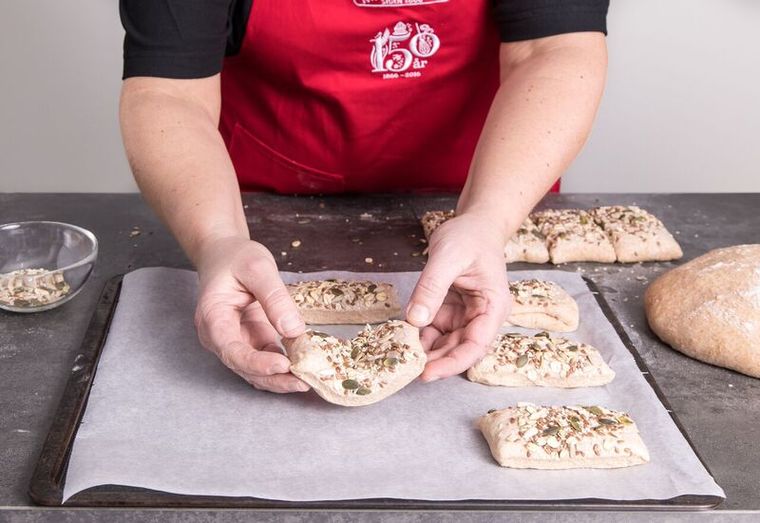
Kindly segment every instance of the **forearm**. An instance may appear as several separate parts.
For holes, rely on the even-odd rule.
[[[589,134],[603,90],[606,71],[606,49],[603,35],[594,32],[549,38],[532,48],[530,43],[504,45],[502,49],[502,84],[495,97],[474,156],[467,182],[459,201],[457,212],[477,213],[487,216],[500,226],[499,233],[508,239],[519,227],[521,222],[577,155]]]
[[[182,82],[157,79],[136,78],[125,81],[122,92],[120,112],[123,140],[133,174],[146,200],[171,230],[192,261],[197,265],[204,246],[219,238],[237,236],[248,238],[248,232],[233,166],[217,128],[218,110],[214,102],[194,98],[199,93],[189,93]],[[212,81],[207,87],[215,89]]]

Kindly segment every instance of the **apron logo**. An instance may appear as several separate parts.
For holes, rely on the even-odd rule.
[[[354,0],[354,5],[361,7],[399,7],[423,5],[438,3],[446,3],[450,0]]]
[[[387,28],[379,33],[370,41],[373,45],[370,55],[370,61],[373,73],[382,73],[384,79],[389,79],[403,77],[421,77],[421,70],[427,66],[429,58],[436,54],[440,47],[440,39],[429,24],[415,24],[413,29],[412,24],[399,21],[394,27],[392,32]]]

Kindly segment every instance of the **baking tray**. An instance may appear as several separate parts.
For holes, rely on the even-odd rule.
[[[90,390],[119,298],[123,276],[118,276],[107,281],[72,367],[70,376],[30,482],[29,495],[35,503],[47,506],[89,507],[234,508],[271,509],[361,510],[555,510],[571,511],[590,510],[637,510],[690,511],[711,509],[722,503],[723,497],[707,495],[685,495],[663,500],[649,499],[623,501],[592,498],[562,500],[459,500],[363,499],[299,502],[264,499],[260,498],[194,495],[181,495],[141,488],[117,485],[103,485],[90,488],[76,494],[62,504],[63,490],[69,457],[79,424],[85,411]],[[624,344],[632,354],[639,369],[702,464],[710,472],[637,351],[594,282],[585,276],[586,283]]]

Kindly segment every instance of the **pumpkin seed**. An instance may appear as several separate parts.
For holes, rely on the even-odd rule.
[[[617,422],[614,420],[606,418],[599,418],[598,422],[604,425],[615,425]]]
[[[550,334],[548,332],[544,331],[537,333],[533,336],[536,337],[541,337],[550,338]]]
[[[345,389],[349,390],[353,390],[357,389],[361,386],[360,385],[356,380],[351,379],[347,379],[342,382],[342,387]]]
[[[559,431],[560,430],[558,426],[550,426],[545,429],[542,434],[544,436],[552,436],[556,435]]]
[[[386,367],[393,367],[398,364],[399,361],[398,358],[392,357],[388,357],[383,360],[383,365]]]
[[[578,346],[576,345],[570,345],[567,349],[568,351],[575,352],[578,350]]]
[[[604,412],[597,406],[588,406],[584,408],[593,414],[594,414],[598,416],[603,416]]]
[[[359,395],[367,395],[371,393],[371,389],[365,387],[361,387],[356,390],[356,394]]]
[[[580,420],[576,417],[569,417],[568,420],[571,426],[575,431],[580,432],[582,431],[582,427],[580,423]]]
[[[516,361],[516,367],[519,368],[523,367],[528,363],[528,359],[529,359],[527,355],[523,354],[524,355],[519,356]]]
[[[354,347],[356,348],[353,348],[350,355],[352,359],[356,359],[358,357],[360,353],[360,349],[358,347]]]

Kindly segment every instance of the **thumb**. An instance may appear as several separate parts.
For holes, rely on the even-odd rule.
[[[419,280],[412,294],[406,312],[407,320],[413,325],[420,327],[429,325],[439,310],[452,284],[461,272],[455,264],[448,263],[439,256],[435,256],[431,253],[429,261],[422,272]]]
[[[250,291],[261,306],[267,318],[281,336],[286,337],[295,337],[305,332],[306,326],[298,311],[298,310],[280,276],[274,261],[265,258],[251,263],[236,275],[237,279]]]

